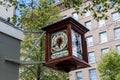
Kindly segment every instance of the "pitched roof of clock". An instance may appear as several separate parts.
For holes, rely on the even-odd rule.
[[[67,17],[67,18],[62,19],[51,24],[46,26],[42,27],[42,30],[46,31],[58,26],[65,24],[70,23],[74,25],[82,30],[84,31],[82,32],[86,32],[89,31],[86,27],[79,23],[78,21],[71,17]],[[77,25],[76,26],[76,24],[77,24]]]

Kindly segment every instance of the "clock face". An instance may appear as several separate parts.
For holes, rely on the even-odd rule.
[[[66,30],[62,30],[64,31],[60,31],[52,34],[51,37],[51,52],[53,53],[58,52],[64,50],[67,46],[68,41],[67,32]]]

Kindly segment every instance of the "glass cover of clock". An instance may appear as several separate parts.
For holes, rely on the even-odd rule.
[[[72,34],[71,38],[72,36],[72,51],[73,55],[81,59],[82,59],[82,48],[81,35],[75,31],[73,30],[71,30]]]
[[[67,31],[66,30],[62,30],[51,34],[51,58],[53,59],[61,57],[68,55],[67,45],[68,43]]]

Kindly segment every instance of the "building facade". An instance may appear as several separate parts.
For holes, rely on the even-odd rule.
[[[81,69],[73,71],[72,71],[68,74],[70,74],[70,80],[100,80],[99,75],[99,74],[96,68],[97,68],[97,63],[99,62],[101,55],[105,54],[110,48],[116,49],[120,54],[120,15],[119,13],[114,10],[116,9],[107,10],[109,11],[104,14],[106,14],[110,17],[106,20],[103,19],[103,20],[96,21],[92,16],[92,13],[89,11],[83,15],[81,17],[81,15],[76,13],[74,9],[67,9],[61,6],[63,5],[62,2],[58,2],[57,4],[60,8],[61,9],[61,13],[60,13],[63,17],[67,17],[71,16],[77,20],[83,25],[89,29],[90,31],[86,33],[86,37],[88,52],[88,60],[91,67],[85,68],[86,69]],[[90,2],[88,1],[84,3],[86,4],[84,5],[86,5]]]
[[[12,7],[8,7],[7,3],[8,4],[10,3],[6,2],[5,3],[7,4],[1,5],[0,6],[0,17],[5,18],[3,19],[8,19],[8,17],[11,21],[12,19],[12,18],[15,13],[15,7],[14,6]],[[4,1],[2,0],[0,0],[0,1]]]
[[[5,5],[0,5],[0,80],[18,80],[19,76],[19,67],[18,63],[13,62],[20,59],[20,43],[23,39],[23,32],[15,26],[13,25],[15,24],[11,23],[11,20],[13,19],[11,19],[15,13],[14,10],[16,9],[13,7],[11,7],[7,9],[7,6]],[[0,0],[0,1],[4,1],[2,0]]]

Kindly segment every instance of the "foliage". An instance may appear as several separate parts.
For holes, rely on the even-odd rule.
[[[44,61],[44,56],[45,58],[44,51],[45,47],[44,43],[46,42],[44,42],[45,40],[43,36],[37,45],[36,45],[32,51],[33,52],[29,52],[31,51],[31,49],[36,42],[39,38],[41,36],[42,32],[40,32],[41,31],[41,27],[49,24],[55,22],[55,21],[60,19],[61,18],[58,13],[59,13],[59,8],[56,7],[56,8],[53,6],[51,2],[49,4],[49,0],[41,0],[37,3],[36,7],[32,8],[28,7],[21,9],[21,17],[19,19],[20,25],[22,25],[22,29],[29,31],[29,33],[25,33],[25,37],[23,43],[22,41],[21,49],[22,47],[21,51],[21,55],[23,59],[26,56],[28,56],[28,58],[23,60],[32,61],[38,61],[36,62],[41,61],[39,62]],[[39,65],[29,65],[21,66],[21,71],[20,78],[23,80],[66,80],[67,74],[50,69],[46,67],[41,64],[37,64]],[[40,33],[30,33],[34,31],[40,31],[38,32]]]
[[[107,14],[104,13],[108,12],[109,9],[114,9],[119,12],[120,12],[120,0],[60,0],[63,1],[65,3],[65,7],[69,8],[73,8],[77,11],[76,12],[81,14],[81,15],[87,12],[88,10],[92,12],[90,13],[93,13],[93,17],[97,20],[102,19],[102,18],[106,19],[108,18]],[[0,4],[5,5],[8,7],[13,6],[13,5],[16,6],[16,9],[24,8],[28,7],[35,8],[36,4],[36,2],[38,2],[39,0],[27,0],[29,1],[25,0],[17,0],[19,1],[14,0],[3,0],[5,1],[0,1]],[[50,0],[47,2],[51,3],[55,1],[56,0]],[[86,2],[89,1],[89,3],[84,6],[82,5]],[[11,4],[6,4],[7,1]],[[45,0],[41,0],[40,1],[44,1]],[[26,2],[30,1],[29,2],[29,3]]]
[[[120,2],[120,0],[64,0],[65,4],[66,7],[70,8],[74,8],[77,12],[81,14],[81,15],[87,12],[87,11],[91,11],[92,14],[93,12],[93,17],[98,20],[103,18],[106,19],[108,18],[107,14],[105,13],[108,12],[109,9],[114,9],[119,12],[120,12],[120,6],[119,8]],[[83,4],[86,2],[88,1],[90,2],[85,4],[87,5],[83,6]]]
[[[39,80],[66,80],[67,74],[53,70],[54,69],[50,69],[46,67],[41,64],[37,64],[39,65],[29,65],[21,66],[21,70],[22,70],[20,74],[20,78],[23,80],[36,80],[34,79]],[[23,56],[23,57],[28,55],[29,54],[27,61],[34,61],[39,62],[37,61],[41,62],[44,61],[45,56],[44,53],[44,41],[45,41],[43,37],[42,39],[32,51],[32,53],[29,53],[30,50],[33,45],[39,37],[41,34],[25,34],[25,37],[24,42],[23,40],[21,47],[22,45],[22,49],[21,53],[22,52],[21,56]]]
[[[116,51],[111,49],[108,53],[104,54],[101,58],[101,60],[98,65],[98,72],[99,70],[101,80],[120,80],[120,54],[116,52]]]
[[[49,24],[57,20],[58,19],[60,19],[58,12],[59,14],[59,8],[54,8],[54,6],[53,5],[47,6],[49,5],[45,6],[42,4],[46,4],[46,1],[44,1],[40,3],[41,4],[37,6],[39,7],[35,7],[37,8],[27,10],[25,9],[21,11],[22,17],[23,18],[19,19],[20,23],[25,25],[23,25],[24,29],[26,25],[27,27],[27,29],[31,29],[33,26],[35,30],[36,29],[40,30],[41,26],[44,26]]]

